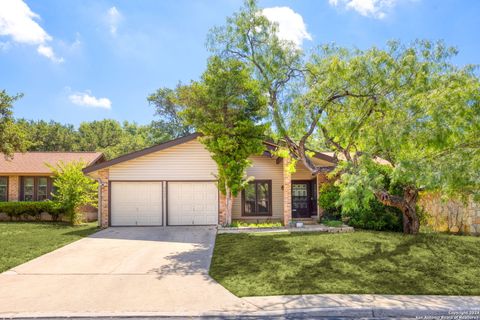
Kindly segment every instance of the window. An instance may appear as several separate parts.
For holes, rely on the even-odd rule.
[[[8,201],[8,177],[0,177],[0,202]]]
[[[35,178],[33,177],[24,177],[23,180],[23,195],[22,200],[25,201],[34,201],[34,190],[35,192],[34,186]]]
[[[37,180],[37,191],[36,200],[39,201],[43,201],[47,199],[48,197],[48,179],[45,177],[39,177]]]
[[[272,196],[271,185],[271,180],[258,180],[253,182],[249,183],[242,193],[242,214],[245,216],[272,216],[271,203]]]
[[[21,201],[43,201],[51,198],[52,186],[51,179],[47,177],[22,177],[21,184]]]

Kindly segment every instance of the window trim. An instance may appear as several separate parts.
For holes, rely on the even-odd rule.
[[[246,213],[245,210],[245,190],[242,190],[241,197],[242,198],[241,205],[241,215],[245,217],[268,217],[274,215],[272,214],[273,210],[272,197],[273,192],[272,191],[272,180],[268,180],[264,179],[265,180],[255,180],[248,183],[250,184],[254,184],[255,186],[255,190],[256,204],[258,204],[257,200],[258,194],[257,195],[258,190],[256,185],[260,183],[267,183],[269,192],[268,193],[268,197],[269,205],[268,212],[264,213],[259,213],[256,207],[256,211],[253,213]]]
[[[6,180],[6,196],[4,201],[1,201],[0,199],[0,202],[8,202],[9,200],[9,177],[7,176],[0,176],[0,178],[5,178]]]

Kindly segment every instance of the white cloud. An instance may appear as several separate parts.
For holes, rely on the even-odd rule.
[[[91,95],[91,92],[87,90],[88,91],[74,93],[69,95],[69,99],[72,103],[77,105],[82,106],[97,108],[111,109],[111,101],[107,98],[96,98],[95,96]]]
[[[272,7],[270,8],[266,8],[262,10],[262,14],[270,21],[278,23],[278,37],[283,40],[291,41],[299,48],[300,48],[304,40],[312,40],[311,35],[307,31],[306,25],[301,15],[295,12],[289,7]]]
[[[333,6],[337,6],[342,5],[347,9],[356,11],[362,15],[367,17],[371,17],[379,19],[385,18],[389,10],[396,4],[397,0],[329,0],[329,4]]]
[[[0,0],[0,36],[9,36],[14,42],[37,46],[37,52],[55,62],[61,62],[64,60],[56,56],[51,46],[46,44],[53,39],[35,20],[41,19],[39,15],[31,11],[27,4],[21,0]]]
[[[109,26],[110,33],[115,36],[117,32],[118,26],[122,19],[122,15],[115,6],[112,6],[107,12],[107,22]]]
[[[37,49],[37,51],[39,54],[44,56],[55,62],[60,63],[61,63],[65,60],[64,59],[60,57],[60,58],[55,55],[53,51],[52,47],[41,44],[40,44]]]

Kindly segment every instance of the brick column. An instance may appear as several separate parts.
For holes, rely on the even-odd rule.
[[[101,202],[100,206],[101,226],[103,228],[107,228],[109,225],[109,169],[103,169],[98,172],[100,178],[102,182],[101,191]]]
[[[226,197],[220,191],[219,194],[219,205],[218,220],[218,224],[221,225],[225,225],[226,223]]]
[[[19,201],[19,196],[20,180],[19,176],[9,176],[8,179],[8,201]]]
[[[288,166],[290,162],[290,158],[284,158],[282,162],[283,162],[283,205],[283,222],[286,227],[291,221],[292,217],[291,194],[291,173],[288,169]]]

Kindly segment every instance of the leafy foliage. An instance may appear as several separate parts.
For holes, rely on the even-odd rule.
[[[357,228],[371,230],[402,231],[402,216],[400,210],[386,206],[377,201],[374,197],[370,198],[365,203],[365,199],[358,195],[357,189],[341,188],[333,183],[325,183],[320,188],[318,200],[321,208],[325,210],[324,216],[327,220],[332,219],[337,219],[341,217],[349,225]],[[342,206],[341,203],[347,203],[349,206]],[[325,219],[322,219],[321,223],[325,223]],[[353,198],[347,198],[353,194]],[[392,189],[396,188],[393,185]],[[352,194],[349,194],[350,190]]]
[[[81,224],[82,215],[78,210],[81,206],[88,205],[97,206],[97,191],[98,183],[94,180],[84,175],[82,171],[86,164],[82,161],[65,163],[59,162],[55,166],[49,165],[55,178],[54,177],[53,183],[56,188],[56,191],[53,195],[55,201],[59,202],[64,209],[72,225],[77,225]]]
[[[273,228],[282,227],[283,225],[281,222],[277,221],[273,221],[255,222],[251,222],[235,220],[229,225],[229,227],[244,228]]]
[[[264,17],[254,0],[249,0],[241,10],[228,18],[225,25],[211,30],[208,47],[215,53],[227,58],[240,60],[254,69],[254,77],[260,82],[268,100],[269,118],[273,120],[273,129],[285,142],[291,154],[315,174],[325,169],[314,163],[308,153],[308,146],[325,146],[336,153],[341,164],[336,173],[343,173],[341,187],[343,194],[356,195],[356,200],[351,196],[339,199],[344,207],[366,205],[375,197],[384,204],[401,209],[405,220],[405,232],[418,233],[419,223],[415,208],[419,190],[437,191],[450,196],[466,197],[470,194],[480,197],[480,82],[473,66],[458,67],[450,62],[457,52],[440,42],[417,41],[407,46],[392,41],[383,49],[374,47],[366,50],[342,48],[334,45],[321,46],[308,56],[288,42],[279,40],[276,33],[278,26]],[[385,181],[385,173],[372,163],[382,161],[392,167],[386,176],[402,188],[401,194],[388,193]]]
[[[73,125],[66,124],[62,124],[58,122],[52,121],[47,122],[42,120],[35,121],[31,120],[19,119],[16,122],[25,134],[25,138],[28,142],[28,151],[70,151],[79,150],[78,146],[77,146],[79,138],[77,133]]]
[[[9,157],[13,152],[18,151],[24,151],[26,147],[26,143],[24,133],[19,126],[16,125],[13,119],[13,115],[12,106],[15,101],[19,99],[24,95],[20,94],[12,96],[8,95],[5,90],[1,90],[0,93],[0,152]]]
[[[259,89],[258,83],[250,78],[250,71],[243,63],[233,60],[223,60],[218,57],[214,57],[209,60],[208,66],[200,82],[192,82],[189,86],[177,87],[178,101],[186,107],[181,114],[187,123],[203,134],[201,141],[211,153],[218,169],[218,188],[227,198],[227,224],[231,218],[231,206],[233,199],[246,184],[245,171],[250,165],[249,157],[253,154],[259,154],[264,150],[263,143],[263,136],[266,126],[260,123],[261,116],[265,106],[265,99]]]
[[[4,213],[12,219],[22,220],[23,218],[32,217],[38,219],[41,213],[45,212],[51,215],[53,221],[57,221],[64,211],[60,204],[49,200],[45,201],[36,201],[4,202],[0,202],[0,213]]]
[[[341,212],[341,207],[338,203],[340,196],[340,192],[339,187],[332,183],[324,183],[319,187],[318,202],[319,206],[324,210],[323,217],[326,218],[336,218],[340,216]]]
[[[155,115],[160,117],[160,119],[153,122],[152,125],[160,131],[165,133],[174,138],[187,135],[193,132],[193,128],[189,125],[185,123],[180,115],[184,108],[184,106],[179,104],[176,98],[176,92],[174,89],[166,88],[161,88],[147,98],[148,102],[155,108]],[[178,84],[177,89],[182,88],[181,84]]]
[[[123,123],[111,119],[89,122],[82,122],[78,129],[69,124],[63,124],[53,121],[48,122],[41,120],[37,121],[21,119],[16,120],[17,125],[25,135],[24,139],[27,145],[27,151],[96,151],[103,152],[108,160],[110,159],[166,141],[173,137],[161,127],[158,127],[158,123],[155,121],[148,125],[140,125],[133,122],[124,121]]]

